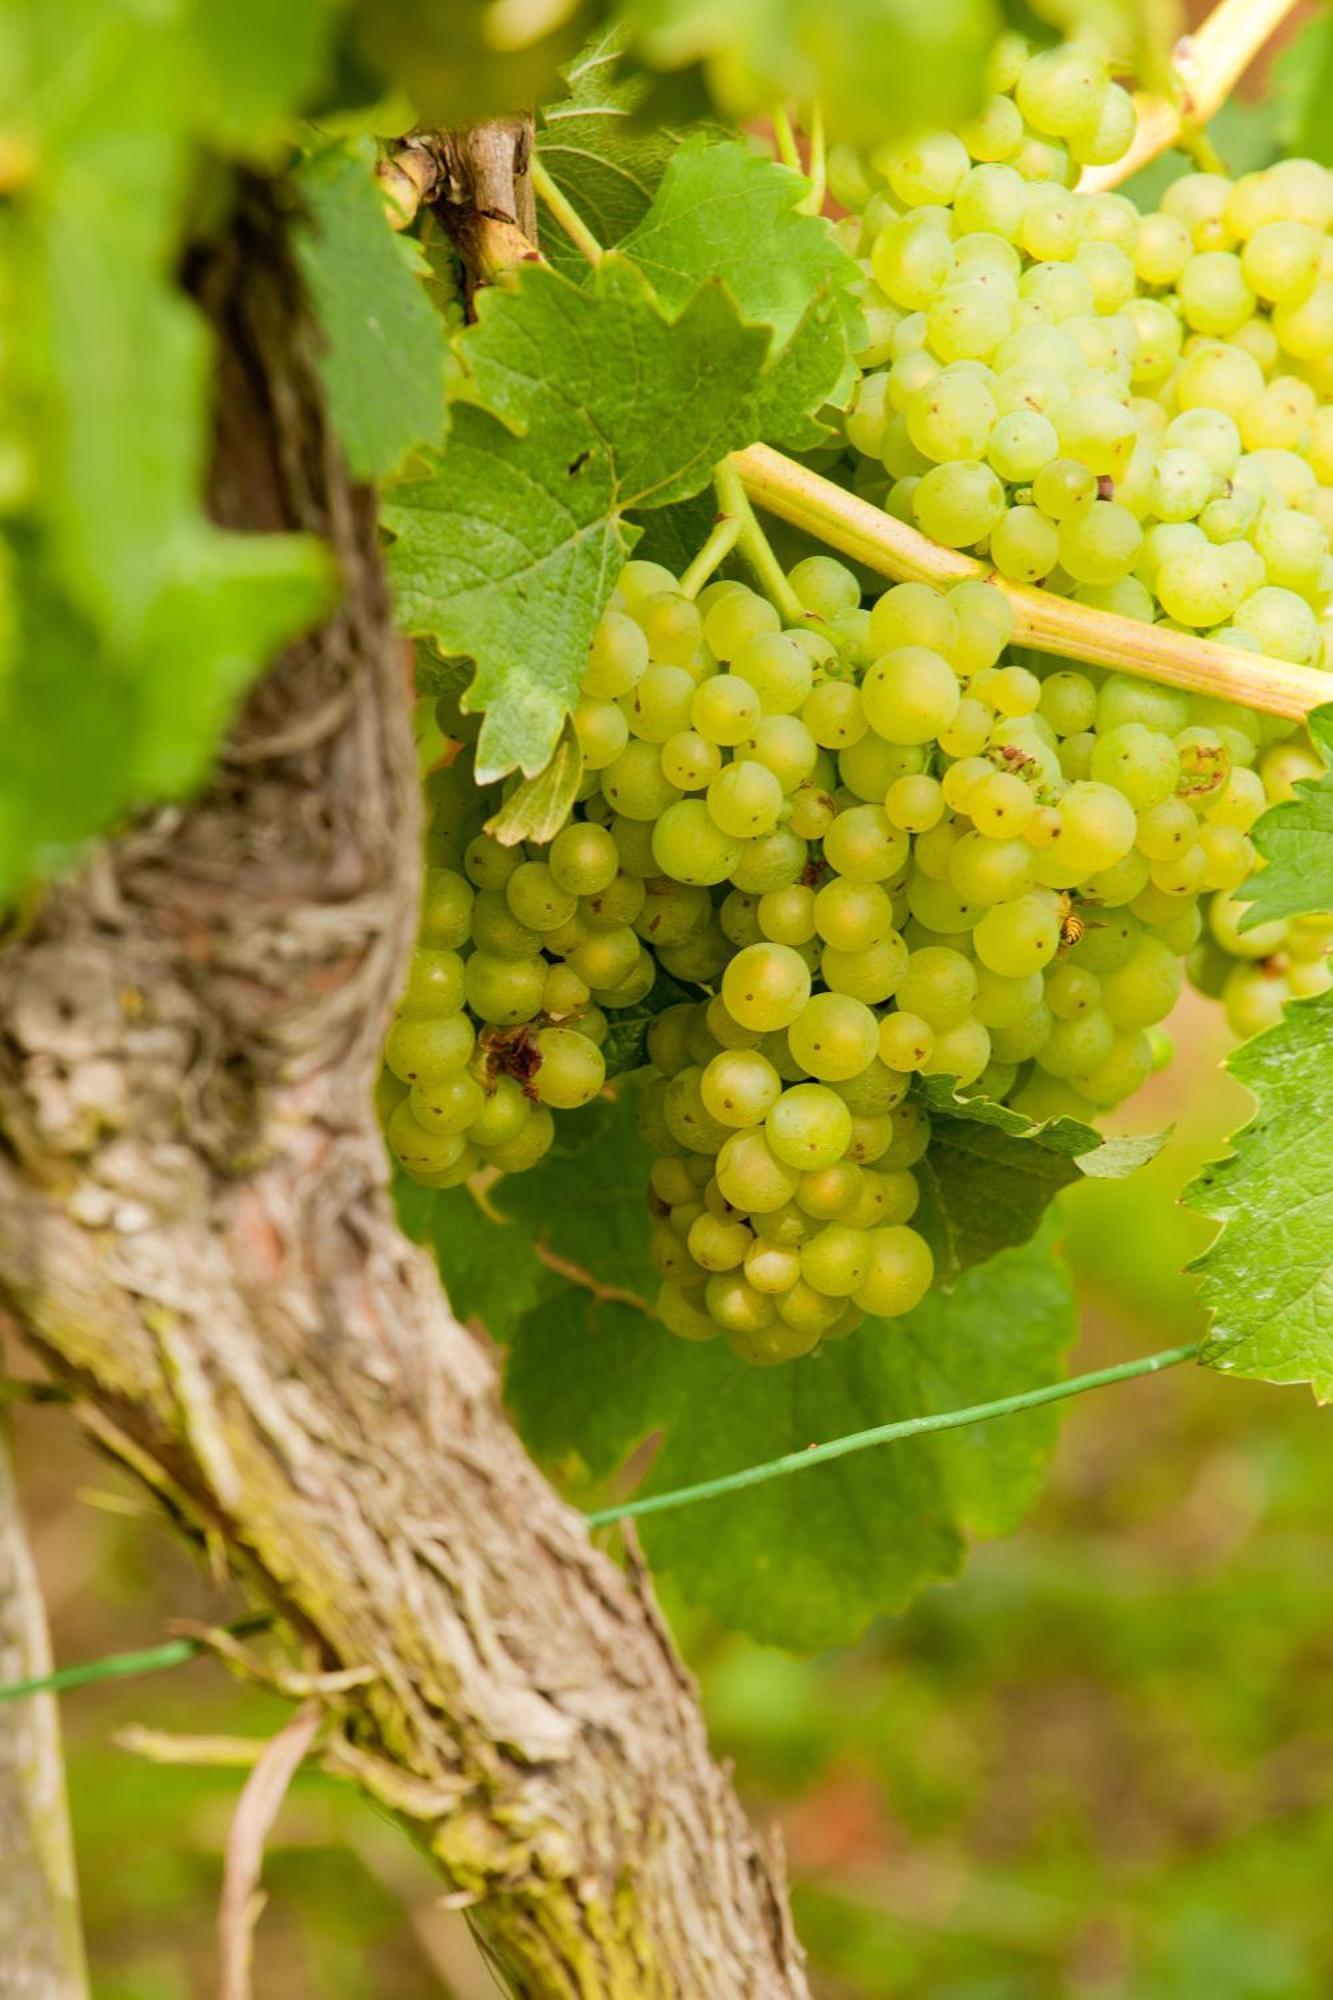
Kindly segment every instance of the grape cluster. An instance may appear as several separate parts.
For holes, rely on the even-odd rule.
[[[846,425],[856,487],[941,544],[982,554],[1005,576],[1141,620],[1158,620],[1286,661],[1320,663],[1327,633],[1333,492],[1333,173],[1309,160],[1289,160],[1237,180],[1191,172],[1166,189],[1159,212],[1143,215],[1123,195],[1072,191],[1078,164],[1112,160],[1133,137],[1132,107],[1094,51],[1077,43],[1034,55],[1013,37],[995,55],[994,94],[972,124],[875,157],[868,175],[846,160],[839,193],[855,203],[869,335],[859,393]]]
[[[940,1077],[1041,1120],[1068,1113],[1089,1120],[1133,1093],[1170,1051],[1160,1024],[1179,996],[1185,959],[1249,1030],[1289,993],[1327,985],[1329,926],[1314,919],[1242,933],[1237,896],[1257,864],[1248,829],[1312,762],[1287,725],[1133,678],[1013,662],[1008,601],[984,583],[894,586],[867,610],[852,570],[821,555],[797,563],[787,584],[803,615],[786,627],[768,598],[726,579],[690,599],[658,564],[631,561],[593,639],[574,723],[585,771],[571,818],[546,849],[503,846],[478,828],[499,800],[473,785],[468,748],[429,780],[432,817],[421,941],[385,1058],[404,1095],[389,1116],[389,1144],[415,1178],[448,1187],[487,1164],[513,1172],[539,1159],[552,1139],[551,1108],[576,1108],[600,1091],[608,1021],[647,998],[661,972],[698,995],[657,1012],[649,1031],[639,1124],[654,1157],[649,1194],[661,1321],[685,1339],[724,1334],[745,1360],[779,1362],[919,1302],[934,1275],[928,1242],[912,1225],[932,1126],[915,1077]],[[442,726],[466,731],[455,704],[441,703]]]

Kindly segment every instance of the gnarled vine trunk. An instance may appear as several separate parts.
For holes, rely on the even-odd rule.
[[[533,1469],[499,1408],[491,1360],[449,1313],[432,1267],[395,1229],[370,1101],[382,1031],[415,923],[419,837],[405,661],[387,616],[371,495],[349,486],[319,406],[305,317],[269,198],[255,192],[196,286],[218,330],[220,385],[214,511],[230,528],[316,531],[335,551],[344,594],[328,624],[285,656],[249,699],[210,791],[195,806],[148,815],[47,895],[33,929],[0,957],[0,1292],[19,1326],[143,1475],[211,1532],[329,1668],[370,1668],[366,1685],[338,1698],[343,1763],[416,1829],[453,1890],[476,1899],[479,1926],[520,1993],[531,1995],[795,1996],[806,1990],[778,1876],[709,1755],[697,1704],[640,1577],[618,1571]]]

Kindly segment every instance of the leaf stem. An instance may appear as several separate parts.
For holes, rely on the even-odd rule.
[[[593,267],[598,266],[606,253],[575,208],[541,162],[539,155],[534,152],[529,169],[532,186],[538,197],[573,245]]]
[[[737,518],[738,526],[735,545],[738,552],[753,572],[761,588],[790,625],[805,622],[806,614],[790,585],[752,508],[739,466],[748,453],[743,453],[717,467],[715,482],[721,507]]]
[[[964,580],[984,580],[1007,597],[1014,614],[1016,644],[1206,694],[1298,721],[1333,698],[1333,677],[1314,667],[1299,666],[1220,645],[1213,641],[1091,608],[1044,590],[1008,582],[974,557],[941,546],[868,502],[766,446],[757,444],[733,455],[731,463],[749,499],[865,565],[897,581],[926,581],[942,587]]]
[[[772,1461],[669,1492],[654,1494],[587,1514],[589,1526],[603,1526],[619,1520],[670,1510],[745,1489],[880,1445],[991,1420],[1077,1396],[1091,1390],[1169,1369],[1197,1357],[1201,1343],[1193,1343],[975,1406],[889,1423],[787,1454]]]
[[[714,484],[718,494],[719,512],[711,532],[680,578],[679,587],[685,597],[693,599],[736,545],[741,532],[742,514],[729,504],[723,467],[715,476]]]
[[[772,108],[771,117],[774,135],[780,157],[785,165],[797,171],[802,171],[799,150],[788,110],[785,104],[779,103]]]
[[[1080,192],[1096,192],[1116,187],[1162,153],[1178,143],[1185,129],[1204,127],[1230,95],[1249,64],[1297,5],[1299,0],[1221,0],[1204,22],[1177,43],[1170,58],[1171,97],[1137,96],[1138,130],[1128,153],[1110,165],[1086,169],[1077,184]]]
[[[811,184],[809,193],[798,206],[804,211],[817,216],[822,214],[826,193],[826,135],[822,103],[816,99],[811,107],[809,130],[809,158],[807,174]]]

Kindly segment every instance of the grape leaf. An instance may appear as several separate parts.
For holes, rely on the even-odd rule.
[[[533,1308],[555,1281],[520,1230],[506,1224],[493,1209],[481,1207],[467,1188],[427,1190],[399,1172],[392,1187],[399,1225],[411,1240],[428,1246],[434,1255],[454,1314],[461,1319],[478,1319],[496,1340],[505,1340],[522,1316]]]
[[[810,414],[823,403],[845,398],[856,375],[852,353],[861,329],[860,311],[848,289],[861,275],[826,218],[800,213],[797,206],[809,190],[805,177],[736,143],[684,145],[671,159],[650,209],[620,246],[647,275],[666,308],[677,308],[706,276],[722,278],[746,319],[773,327],[769,367],[761,391],[760,433],[780,443],[818,442],[824,431],[810,428]]]
[[[539,159],[603,248],[611,248],[633,229],[651,205],[656,188],[680,138],[675,131],[648,124],[637,116],[650,88],[644,76],[624,73],[623,54],[628,39],[622,24],[605,28],[564,71],[569,95],[541,110],[537,139]],[[584,273],[583,257],[553,224],[542,231],[542,251],[557,268],[580,280]]]
[[[1298,32],[1277,55],[1272,65],[1268,95],[1275,105],[1282,151],[1333,165],[1333,20],[1324,8],[1313,12]]]
[[[946,130],[972,109],[982,92],[984,63],[999,21],[990,0],[808,0],[737,0],[725,7],[712,0],[637,0],[629,16],[644,60],[670,70],[703,61],[720,104],[728,113],[740,116],[766,112],[774,102],[807,103],[818,97],[831,124],[847,139],[867,144],[911,130]]]
[[[1002,1249],[1025,1242],[1037,1230],[1051,1201],[1062,1189],[1083,1177],[1118,1178],[1134,1171],[1159,1151],[1165,1135],[1102,1140],[1093,1128],[1069,1117],[1038,1125],[1007,1106],[979,1098],[958,1098],[945,1079],[928,1080],[923,1094],[932,1114],[932,1141],[924,1158],[915,1168],[922,1199],[914,1224],[931,1244],[939,1282],[946,1286]]]
[[[354,475],[367,480],[390,474],[414,445],[439,443],[444,432],[446,366],[455,366],[444,324],[421,280],[427,273],[418,245],[390,228],[373,175],[375,148],[369,140],[324,149],[304,162],[294,177],[306,213],[294,234],[295,249],[326,339],[318,359],[333,422]]]
[[[1290,1004],[1281,1022],[1236,1050],[1226,1065],[1256,1098],[1255,1116],[1233,1137],[1231,1154],[1205,1168],[1183,1196],[1186,1206],[1225,1225],[1215,1242],[1190,1268],[1198,1274],[1200,1298],[1213,1317],[1202,1360],[1219,1371],[1279,1383],[1309,1382],[1318,1401],[1333,1400],[1333,1051],[1333,993]]]
[[[1076,1326],[1069,1279],[1047,1239],[1001,1254],[898,1322],[874,1323],[809,1359],[773,1369],[745,1368],[720,1341],[701,1346],[675,1340],[642,1314],[580,1293],[560,1293],[523,1320],[510,1352],[506,1395],[531,1449],[548,1462],[576,1455],[596,1474],[609,1474],[635,1444],[660,1427],[666,1436],[645,1491],[667,1491],[883,1422],[1001,1396],[1053,1379]],[[653,1565],[671,1571],[685,1596],[761,1640],[800,1650],[852,1642],[875,1616],[900,1609],[925,1585],[958,1571],[966,1535],[1007,1534],[1033,1502],[1055,1434],[1055,1412],[1042,1408],[979,1429],[889,1446],[641,1522],[642,1536]]]
[[[1251,838],[1267,865],[1250,879],[1241,893],[1250,900],[1241,925],[1242,931],[1270,919],[1333,909],[1333,771],[1332,767],[1319,778],[1298,780],[1294,797],[1268,809],[1257,822]],[[1315,710],[1309,718],[1310,733],[1327,764],[1333,767],[1333,705]]]
[[[720,286],[703,285],[674,319],[664,314],[641,275],[613,252],[582,289],[546,268],[526,267],[511,291],[489,290],[480,296],[478,322],[459,339],[473,400],[457,402],[449,437],[428,479],[398,488],[383,513],[395,539],[390,556],[401,621],[409,633],[432,636],[443,653],[469,655],[478,665],[465,706],[486,711],[476,759],[482,783],[520,767],[529,776],[542,768],[577,697],[588,642],[634,539],[628,509],[668,505],[700,490],[718,459],[753,435],[753,396],[769,344],[768,330],[744,326]]]

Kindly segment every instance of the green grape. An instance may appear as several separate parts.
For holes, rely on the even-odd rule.
[[[419,1082],[413,1085],[408,1101],[413,1115],[424,1130],[432,1133],[463,1134],[473,1122],[485,1101],[481,1086],[467,1071],[459,1070],[431,1083]]]
[[[1224,337],[1231,335],[1251,315],[1256,303],[1255,295],[1246,280],[1241,260],[1229,251],[1213,250],[1192,255],[1178,279],[1176,289],[1186,323],[1196,331],[1205,335]]]
[[[620,925],[591,933],[570,952],[568,963],[594,993],[609,993],[630,977],[639,963],[640,942],[630,926]]]
[[[573,1109],[589,1102],[598,1095],[605,1080],[605,1064],[600,1049],[584,1036],[568,1028],[555,1026],[539,1029],[533,1041],[538,1061],[531,1078],[531,1086],[540,1102],[558,1109]]]
[[[664,1077],[669,1078],[689,1065],[688,1043],[697,1012],[694,1002],[681,1002],[666,1008],[653,1019],[648,1028],[646,1038],[646,1050],[650,1064]]]
[[[979,907],[965,902],[948,882],[938,881],[917,873],[909,881],[907,896],[909,910],[918,923],[932,931],[947,935],[954,935],[970,930],[980,917]]]
[[[732,1133],[726,1138],[717,1155],[716,1178],[721,1192],[734,1207],[754,1216],[773,1214],[791,1202],[799,1182],[799,1172],[778,1161],[761,1130],[752,1129]]]
[[[829,866],[851,882],[874,883],[887,881],[899,874],[908,860],[909,842],[901,830],[894,826],[881,806],[869,802],[847,808],[836,816],[824,835],[824,857]]]
[[[433,1082],[465,1067],[472,1053],[475,1037],[474,1025],[464,1012],[395,1020],[386,1039],[384,1055],[389,1071],[403,1083]]]
[[[976,974],[970,960],[961,953],[944,946],[928,946],[910,953],[906,970],[898,985],[896,997],[900,1008],[925,1020],[935,1032],[958,1024],[968,1017],[977,991]]]
[[[808,1075],[826,1083],[843,1081],[859,1075],[875,1057],[878,1047],[878,1023],[868,1004],[845,993],[829,992],[809,997],[788,1026],[787,1043],[792,1057]]]
[[[1246,914],[1246,905],[1224,891],[1212,897],[1208,912],[1209,930],[1219,945],[1234,957],[1262,959],[1272,956],[1286,941],[1285,926],[1281,920],[1270,920],[1242,928]]]
[[[744,1258],[744,1274],[747,1281],[755,1290],[765,1295],[779,1298],[790,1291],[800,1280],[799,1252],[794,1248],[768,1242],[756,1237],[751,1239]]]
[[[889,937],[894,930],[892,903],[878,883],[855,881],[838,875],[818,891],[814,903],[815,924],[820,937],[837,951],[854,954],[865,952]]]
[[[1117,1033],[1107,1056],[1091,1070],[1075,1078],[1078,1090],[1096,1106],[1109,1107],[1122,1101],[1140,1088],[1152,1071],[1152,1047],[1142,1030],[1128,1029]]]
[[[693,726],[708,742],[725,747],[735,746],[751,734],[761,715],[760,697],[755,688],[739,675],[728,673],[713,676],[700,683],[692,698],[691,717]]]
[[[652,827],[646,823],[616,816],[609,823],[617,847],[622,871],[630,876],[641,880],[654,875],[658,872],[652,853]]]
[[[874,278],[884,295],[896,305],[915,311],[926,308],[949,278],[954,266],[954,254],[947,229],[933,219],[908,217],[890,224],[875,241],[870,255]]]
[[[1109,1015],[1101,1008],[1095,1007],[1071,1018],[1055,1019],[1042,1045],[1034,1052],[1037,1066],[1051,1076],[1068,1081],[1094,1070],[1110,1056],[1115,1041],[1115,1027]]]
[[[828,680],[814,687],[802,708],[801,718],[814,743],[822,748],[838,751],[860,740],[868,727],[858,687],[848,682]]]
[[[1031,1019],[1043,1001],[1043,980],[1041,972],[1035,971],[1012,977],[994,972],[984,963],[976,967],[976,995],[971,1004],[971,1015],[991,1030],[1012,1027]]]
[[[1049,1039],[1054,1018],[1044,1004],[1040,1003],[1018,1022],[991,1030],[992,1059],[1001,1063],[1017,1065],[1027,1061],[1040,1051]]]
[[[891,744],[870,730],[862,739],[839,753],[836,770],[844,786],[864,802],[882,802],[889,786],[899,776],[920,771],[924,766],[926,753],[920,746]]]
[[[409,1099],[404,1099],[390,1117],[386,1132],[387,1145],[401,1165],[415,1178],[449,1171],[467,1154],[467,1140],[461,1132],[429,1131],[423,1128],[413,1113]]]
[[[843,1299],[827,1297],[801,1278],[777,1298],[777,1312],[784,1325],[798,1335],[807,1338],[812,1345],[832,1328],[842,1315],[845,1303]]]
[[[948,882],[968,906],[981,907],[1009,901],[1033,887],[1034,859],[1032,851],[1021,839],[994,838],[974,832],[962,836],[950,852]]]
[[[1077,459],[1065,456],[1052,459],[1037,472],[1032,483],[1033,499],[1042,512],[1057,523],[1063,523],[1097,499],[1097,480],[1092,471]]]
[[[510,910],[519,923],[534,932],[543,933],[555,930],[572,919],[577,908],[577,895],[561,887],[547,863],[529,861],[521,863],[505,883],[505,895]]]
[[[787,580],[795,594],[805,608],[817,617],[833,618],[859,607],[861,592],[855,573],[845,565],[830,557],[817,555],[803,559],[791,569]]]
[[[931,1054],[923,1065],[923,1073],[954,1076],[959,1087],[975,1082],[985,1069],[991,1057],[991,1039],[987,1030],[976,1020],[966,1020],[936,1031]]]
[[[956,459],[979,459],[985,454],[997,413],[994,397],[986,383],[971,373],[945,368],[913,395],[904,412],[909,437],[918,450],[928,459],[938,463]]]
[[[865,1280],[869,1266],[871,1246],[868,1232],[837,1223],[829,1223],[800,1246],[801,1274],[803,1281],[826,1298],[849,1298]]]
[[[1321,647],[1320,630],[1312,608],[1295,592],[1272,585],[1267,585],[1254,590],[1234,612],[1233,621],[1238,631],[1255,639],[1263,652],[1271,657],[1303,665],[1317,663]]]
[[[992,907],[981,916],[973,933],[974,948],[983,965],[1004,977],[1017,978],[1042,968],[1054,957],[1060,943],[1059,919],[1047,902],[1037,893],[1027,893],[1012,901]],[[924,1009],[912,1003],[918,1012]]]
[[[967,810],[978,832],[994,840],[1007,840],[1021,835],[1030,822],[1036,809],[1036,800],[1030,787],[1016,774],[989,767],[969,788]]]
[[[877,601],[870,612],[870,640],[876,657],[905,645],[924,646],[949,658],[958,635],[956,615],[948,599],[928,584],[907,583],[890,587]]]
[[[779,631],[759,635],[747,641],[736,654],[734,663],[737,674],[750,684],[758,696],[763,713],[786,714],[798,711],[812,690],[813,682],[813,664],[808,654],[791,634]]]
[[[743,1264],[747,1251],[754,1240],[745,1224],[737,1220],[725,1220],[705,1211],[695,1218],[690,1226],[686,1240],[690,1256],[701,1269],[711,1273],[720,1273],[734,1270]]]
[[[849,1161],[840,1158],[819,1169],[803,1173],[795,1198],[798,1207],[815,1221],[846,1220],[859,1201],[866,1176],[864,1170]],[[850,1115],[847,1129],[850,1136]]]
[[[1133,252],[1136,273],[1142,283],[1155,287],[1173,286],[1192,254],[1193,246],[1189,231],[1180,219],[1170,214],[1147,214],[1141,220]]]
[[[929,538],[947,547],[964,548],[980,543],[993,531],[1005,509],[1004,487],[990,466],[979,462],[962,461],[934,466],[924,473],[912,496],[916,523]]]
[[[1182,977],[1178,957],[1155,939],[1144,936],[1126,965],[1101,976],[1101,1005],[1116,1028],[1146,1027],[1163,1019],[1171,1010],[1179,996]]]
[[[995,472],[1008,484],[1025,484],[1034,479],[1043,467],[1058,456],[1059,442],[1055,426],[1041,410],[1023,407],[1002,414],[992,428],[984,452]]]
[[[1047,577],[1061,559],[1060,531],[1034,506],[1020,505],[1008,509],[992,532],[990,539],[990,558],[1002,575],[1019,582],[1033,584]]]
[[[657,1315],[667,1330],[677,1337],[698,1342],[704,1342],[716,1338],[721,1329],[707,1311],[676,1285],[666,1281],[659,1289],[656,1302]]]
[[[605,897],[593,901],[608,904],[605,925],[599,919],[598,928],[619,928],[628,920],[643,939],[655,947],[671,947],[687,943],[707,929],[712,915],[712,904],[706,889],[664,876],[651,878],[645,883],[634,885],[640,889],[639,906],[632,913],[608,892]]]
[[[586,697],[574,709],[572,719],[585,770],[591,772],[603,771],[613,764],[625,749],[629,739],[629,724],[622,710],[613,702]]]
[[[781,1094],[781,1078],[767,1058],[754,1049],[733,1048],[722,1050],[708,1061],[699,1079],[699,1091],[705,1110],[720,1124],[730,1128],[744,1129],[761,1124]]]
[[[643,675],[649,663],[648,640],[638,624],[621,612],[609,609],[601,619],[591,641],[583,678],[583,693],[599,699],[610,700],[628,692]]]
[[[476,896],[472,916],[473,940],[479,949],[501,957],[536,957],[541,950],[543,941],[539,932],[520,922],[511,909],[506,894],[502,892],[483,890]]]
[[[616,880],[619,870],[619,857],[614,838],[606,827],[587,821],[576,821],[564,826],[551,843],[548,864],[551,876],[558,887],[577,897],[596,896]]]
[[[900,935],[896,931],[862,952],[846,952],[827,945],[820,956],[820,971],[830,994],[846,996],[870,1005],[882,1002],[894,992],[907,963],[907,949]]]
[[[629,723],[632,735],[638,739],[660,745],[690,724],[692,703],[696,688],[695,680],[683,666],[653,663],[646,671],[629,694],[622,698],[621,705]]]
[[[925,135],[907,145],[876,155],[876,165],[885,175],[896,198],[907,208],[919,208],[938,203],[948,204],[970,165],[967,149],[959,138],[949,132]]]
[[[741,855],[739,838],[720,829],[710,807],[699,799],[685,799],[666,806],[653,829],[652,852],[658,867],[675,881],[694,886],[707,886],[725,881]]]
[[[954,612],[957,623],[957,639],[947,655],[959,675],[970,676],[994,664],[1012,639],[1014,630],[1014,611],[1001,593],[985,582],[965,581],[953,586],[947,594],[947,603]]]
[[[1109,584],[1128,574],[1140,550],[1143,537],[1141,527],[1129,509],[1114,501],[1092,500],[1072,510],[1060,523],[1058,533],[1059,559],[1066,572],[1086,584]]]
[[[919,773],[898,778],[889,787],[885,804],[885,813],[892,826],[908,833],[923,833],[939,824],[945,810],[945,804],[939,780]]]
[[[540,1011],[545,984],[545,968],[540,960],[503,958],[477,949],[465,964],[466,1003],[478,1018],[499,1026],[512,1026],[530,1020]]]
[[[482,1104],[473,1118],[468,1133],[469,1139],[477,1146],[487,1148],[505,1144],[517,1137],[532,1115],[532,1106],[521,1085],[509,1075],[501,1074],[492,1079]]]
[[[702,790],[718,775],[722,762],[720,750],[693,728],[678,731],[663,744],[661,754],[662,772],[667,781],[685,793]]]
[[[762,942],[742,949],[729,963],[723,975],[723,995],[729,1012],[741,1025],[766,1031],[787,1026],[799,1016],[809,999],[811,988],[810,968],[793,947]]]
[[[424,945],[456,950],[470,940],[473,891],[465,877],[453,869],[432,867],[425,871],[419,928],[419,942]]]
[[[867,673],[862,685],[862,700],[871,728],[890,742],[911,745],[929,742],[956,716],[962,693],[954,670],[942,656],[924,647],[908,644],[880,657]]]
[[[730,851],[733,841],[765,835],[776,827],[783,800],[782,787],[774,773],[755,760],[745,759],[727,764],[708,788],[705,812],[715,826],[727,839],[725,846],[729,859],[717,874],[705,877],[676,869],[663,858],[662,843],[655,837],[654,849],[664,868],[686,880],[722,880],[739,857]],[[689,800],[669,810],[679,817],[699,809]],[[666,825],[670,813],[660,822],[659,831]]]
[[[1045,980],[1045,999],[1053,1014],[1060,1020],[1073,1020],[1098,1007],[1101,996],[1101,983],[1097,976],[1085,967],[1066,960],[1055,963],[1050,969]]]
[[[1071,858],[1080,873],[1093,873],[1120,860],[1134,846],[1137,828],[1134,809],[1125,796],[1110,785],[1094,781],[1081,781],[1070,785],[1058,803],[1062,828],[1058,852]]]
[[[765,1133],[770,1150],[779,1161],[807,1173],[832,1165],[841,1159],[851,1139],[851,1111],[838,1095],[817,1082],[790,1086],[768,1112],[765,1122]]]
[[[417,947],[410,960],[407,978],[399,1003],[399,1014],[406,1018],[456,1014],[464,1003],[464,962],[456,951],[427,947]]]
[[[633,605],[635,619],[645,633],[652,661],[678,666],[689,660],[698,649],[702,639],[702,623],[697,606],[678,591],[673,580],[671,586],[645,593],[637,598]]]
[[[1096,738],[1089,767],[1093,780],[1122,792],[1136,810],[1155,805],[1174,794],[1180,769],[1180,759],[1172,738],[1132,721],[1108,731]]]
[[[815,935],[815,891],[801,883],[791,883],[765,893],[759,898],[756,913],[757,934],[773,942],[798,947],[809,942]],[[756,937],[745,942],[759,941]]]

